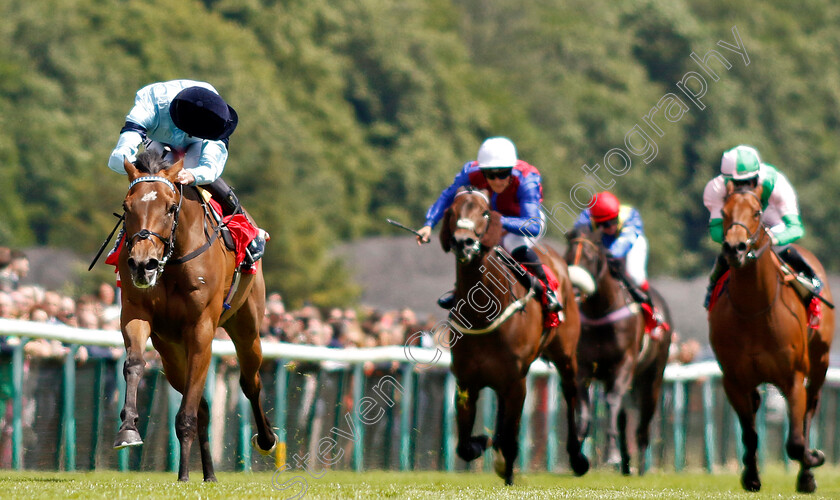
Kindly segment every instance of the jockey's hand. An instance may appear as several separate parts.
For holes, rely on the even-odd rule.
[[[195,181],[195,177],[188,169],[183,169],[178,173],[176,181],[180,184],[185,185],[192,185]]]
[[[430,236],[432,231],[432,227],[427,225],[418,230],[418,234],[417,238],[418,246],[430,242]]]

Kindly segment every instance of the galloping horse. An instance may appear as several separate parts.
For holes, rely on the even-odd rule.
[[[143,355],[149,337],[160,356],[166,377],[171,385],[183,395],[175,426],[180,445],[179,481],[189,480],[189,459],[192,442],[198,437],[205,481],[216,481],[208,440],[209,407],[202,394],[211,357],[211,342],[218,326],[224,326],[234,343],[241,371],[240,384],[252,407],[258,430],[251,443],[263,454],[270,453],[277,441],[260,403],[261,382],[259,372],[262,360],[259,327],[264,312],[265,288],[261,269],[254,275],[244,275],[227,311],[222,307],[234,276],[234,254],[224,247],[205,202],[196,188],[177,185],[176,178],[183,165],[181,160],[171,166],[154,153],[146,151],[137,156],[136,166],[126,160],[124,166],[131,182],[124,203],[126,240],[119,257],[118,267],[122,284],[121,328],[127,352],[123,373],[126,381],[125,405],[121,413],[122,423],[115,442],[115,448],[142,445],[142,440],[137,428],[137,389],[144,372],[145,361]]]
[[[440,235],[444,251],[454,250],[457,260],[456,305],[450,313],[452,369],[458,384],[457,408],[458,438],[457,454],[467,462],[480,456],[491,443],[495,451],[495,469],[508,486],[512,484],[514,460],[517,456],[520,420],[526,393],[525,378],[532,362],[542,353],[553,362],[561,375],[563,392],[567,405],[569,436],[567,446],[572,469],[578,475],[585,474],[589,467],[576,434],[574,424],[578,398],[575,382],[577,341],[579,333],[578,314],[564,263],[558,254],[547,247],[536,248],[543,263],[551,267],[561,284],[558,297],[565,307],[565,322],[544,332],[542,306],[532,298],[535,291],[520,284],[519,279],[526,276],[518,265],[509,269],[496,249],[503,234],[499,212],[491,212],[487,195],[480,191],[460,191],[445,214]],[[499,399],[494,439],[471,435],[476,415],[476,403],[482,387],[492,387]]]
[[[623,474],[630,474],[631,457],[627,446],[625,396],[629,392],[636,401],[639,412],[636,439],[638,450],[640,475],[646,471],[646,451],[649,445],[649,427],[658,403],[672,335],[670,312],[659,294],[649,289],[654,303],[665,319],[661,334],[656,341],[644,334],[645,324],[643,314],[623,285],[612,275],[607,262],[607,252],[601,242],[601,232],[575,230],[567,233],[568,244],[565,257],[576,288],[580,291],[581,336],[578,345],[578,383],[581,396],[579,438],[584,439],[589,431],[591,419],[589,388],[592,379],[599,380],[604,384],[609,421],[606,457],[609,464],[620,465]]]
[[[807,448],[811,420],[818,406],[821,388],[825,379],[834,327],[834,313],[825,306],[819,327],[809,329],[809,313],[798,293],[784,282],[778,258],[773,252],[771,239],[761,221],[761,188],[735,187],[730,183],[723,211],[724,237],[722,252],[731,268],[727,290],[719,296],[709,313],[710,341],[723,373],[723,388],[740,421],[745,452],[743,458],[745,469],[741,478],[742,486],[749,491],[757,491],[761,488],[756,459],[758,438],[755,427],[755,416],[761,402],[757,387],[764,382],[777,386],[788,402],[789,432],[786,448],[789,457],[801,463],[797,481],[797,492],[813,492],[817,487],[811,468],[823,465],[825,458],[821,451]],[[822,296],[831,301],[831,295],[824,270],[814,255],[797,245],[798,252],[808,261],[824,284]]]

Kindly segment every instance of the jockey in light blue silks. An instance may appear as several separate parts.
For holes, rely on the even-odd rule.
[[[159,152],[171,163],[183,157],[184,167],[179,173],[177,182],[186,185],[201,185],[221,204],[225,216],[240,211],[240,205],[233,191],[221,178],[228,155],[229,138],[238,124],[238,114],[219,95],[215,88],[208,83],[189,80],[173,80],[151,84],[142,88],[136,93],[135,104],[128,114],[117,144],[109,158],[108,165],[113,171],[126,175],[123,160],[135,161],[139,146],[142,142],[146,149]],[[248,245],[243,266],[251,266],[264,254],[266,233],[257,227],[257,234]]]
[[[514,144],[506,137],[493,137],[484,141],[480,147],[476,160],[466,162],[450,186],[443,191],[436,202],[428,209],[424,226],[418,232],[418,243],[427,243],[433,228],[440,220],[453,201],[459,188],[467,186],[472,186],[490,191],[489,207],[502,215],[501,222],[506,233],[502,239],[501,246],[534,276],[544,283],[548,283],[545,271],[533,247],[542,236],[541,229],[544,217],[540,210],[542,199],[541,175],[535,167],[519,159]],[[553,291],[546,285],[544,292],[546,296],[549,311],[560,311],[562,307]],[[448,292],[438,302],[441,307],[449,309],[454,306],[454,296]]]

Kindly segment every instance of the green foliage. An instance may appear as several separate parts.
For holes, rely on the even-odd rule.
[[[649,164],[636,154],[626,175],[602,177],[622,199],[641,208],[651,242],[651,273],[691,274],[706,271],[711,255],[701,197],[703,185],[716,172],[721,152],[738,143],[752,143],[790,178],[798,190],[808,237],[803,241],[831,266],[840,265],[840,234],[824,230],[840,213],[829,201],[839,188],[837,130],[840,124],[840,66],[833,63],[840,48],[839,7],[825,0],[806,3],[637,0],[620,4],[599,0],[522,2],[459,0],[329,2],[325,0],[187,0],[183,1],[45,0],[7,4],[0,22],[0,191],[6,211],[0,221],[0,244],[69,246],[92,256],[112,224],[127,184],[104,165],[137,89],[153,81],[184,77],[211,81],[241,115],[225,176],[253,215],[272,235],[265,261],[269,289],[281,290],[291,301],[351,302],[357,292],[329,249],[339,241],[396,231],[383,222],[389,216],[417,226],[429,205],[487,135],[507,135],[515,141],[522,157],[543,172],[546,205],[570,201],[570,190],[586,178],[581,165],[603,167],[607,151],[625,147],[625,135],[638,125],[659,149]],[[661,122],[661,136],[643,121],[667,92],[683,97],[675,85],[688,70],[702,72],[689,54],[702,56],[713,48],[725,56],[733,68],[710,62],[720,79],[708,79],[703,111],[693,105],[676,123]],[[733,43],[732,27],[736,25],[751,60],[747,67],[738,55],[716,45],[719,40]]]

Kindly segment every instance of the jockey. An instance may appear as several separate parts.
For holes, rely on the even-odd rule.
[[[504,137],[492,137],[484,141],[478,151],[477,160],[465,163],[451,185],[443,191],[438,199],[427,211],[425,224],[418,232],[418,244],[427,243],[433,227],[440,221],[445,211],[452,203],[459,188],[469,185],[491,191],[491,208],[502,215],[501,222],[506,233],[500,245],[535,277],[544,283],[548,283],[544,269],[533,247],[541,237],[542,215],[539,208],[542,200],[541,175],[535,167],[517,158],[516,148],[510,140]],[[555,312],[563,309],[552,289],[546,285],[544,291],[550,311]],[[439,298],[438,303],[442,308],[451,309],[454,305],[454,295],[450,292]]]
[[[157,151],[173,162],[183,156],[184,168],[179,172],[177,182],[183,185],[200,185],[222,204],[224,216],[240,212],[239,201],[233,191],[221,177],[228,155],[229,138],[237,126],[239,116],[220,96],[213,86],[204,82],[185,80],[173,80],[148,85],[137,92],[134,106],[128,114],[117,144],[110,156],[107,166],[116,172],[126,175],[123,163],[124,159],[134,163],[141,142],[149,150]],[[266,236],[265,231],[258,228],[258,234],[247,246],[244,268],[252,265],[264,255]]]
[[[725,152],[721,161],[721,174],[709,181],[704,190],[703,198],[704,204],[710,213],[710,237],[717,243],[723,243],[724,232],[722,211],[727,193],[727,183],[732,182],[736,187],[745,185],[754,188],[762,185],[761,199],[763,224],[768,227],[771,240],[776,252],[795,272],[804,274],[811,284],[804,284],[812,294],[818,295],[822,284],[812,268],[791,244],[804,235],[804,230],[799,213],[796,194],[788,179],[772,165],[762,162],[756,149],[749,146],[740,145]],[[719,254],[711,274],[704,305],[707,309],[712,291],[717,281],[729,267],[726,260]]]
[[[620,204],[618,198],[607,190],[593,196],[588,208],[581,213],[575,224],[575,229],[601,230],[602,242],[608,253],[607,261],[612,273],[626,285],[628,291],[636,302],[647,305],[654,311],[652,300],[648,292],[649,288],[647,277],[648,242],[643,230],[643,224],[639,211],[632,206]]]

